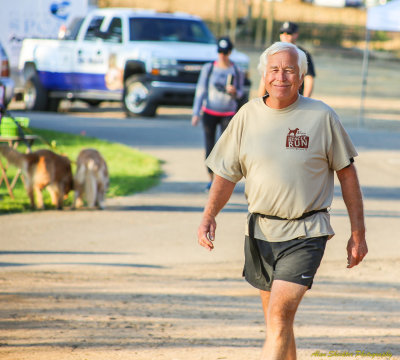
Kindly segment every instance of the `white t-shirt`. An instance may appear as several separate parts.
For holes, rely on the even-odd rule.
[[[246,180],[245,191],[250,213],[258,213],[292,219],[297,218],[306,212],[330,207],[333,198],[334,186],[334,172],[348,166],[357,153],[349,137],[335,112],[323,102],[300,96],[294,103],[283,109],[273,109],[265,105],[262,98],[253,99],[243,107],[233,118],[206,161],[207,166],[216,174],[232,182],[238,182],[243,176]],[[286,241],[296,238],[321,236],[334,234],[328,213],[321,212],[301,220],[274,220],[257,217],[254,237],[270,241]]]

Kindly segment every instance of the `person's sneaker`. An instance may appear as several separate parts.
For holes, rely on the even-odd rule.
[[[211,181],[206,185],[205,192],[209,192],[210,188],[211,188],[212,182]]]

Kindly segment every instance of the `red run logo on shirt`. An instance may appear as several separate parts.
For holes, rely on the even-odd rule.
[[[289,129],[286,140],[286,148],[291,149],[308,149],[309,143],[309,136],[299,130],[299,128],[295,128],[297,129]]]

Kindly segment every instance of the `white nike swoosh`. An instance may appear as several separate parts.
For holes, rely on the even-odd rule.
[[[307,276],[303,275],[301,276],[303,280],[304,279],[312,278],[312,276]]]

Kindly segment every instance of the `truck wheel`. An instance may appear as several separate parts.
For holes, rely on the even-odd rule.
[[[135,116],[139,115],[144,116],[151,117],[155,115],[157,106],[151,97],[150,88],[148,84],[145,80],[143,76],[134,75],[128,78],[125,82],[123,97],[123,101],[125,110],[128,116]]]
[[[26,110],[46,111],[48,104],[48,98],[47,91],[43,87],[36,73],[26,81],[24,88],[23,101],[24,101]]]

